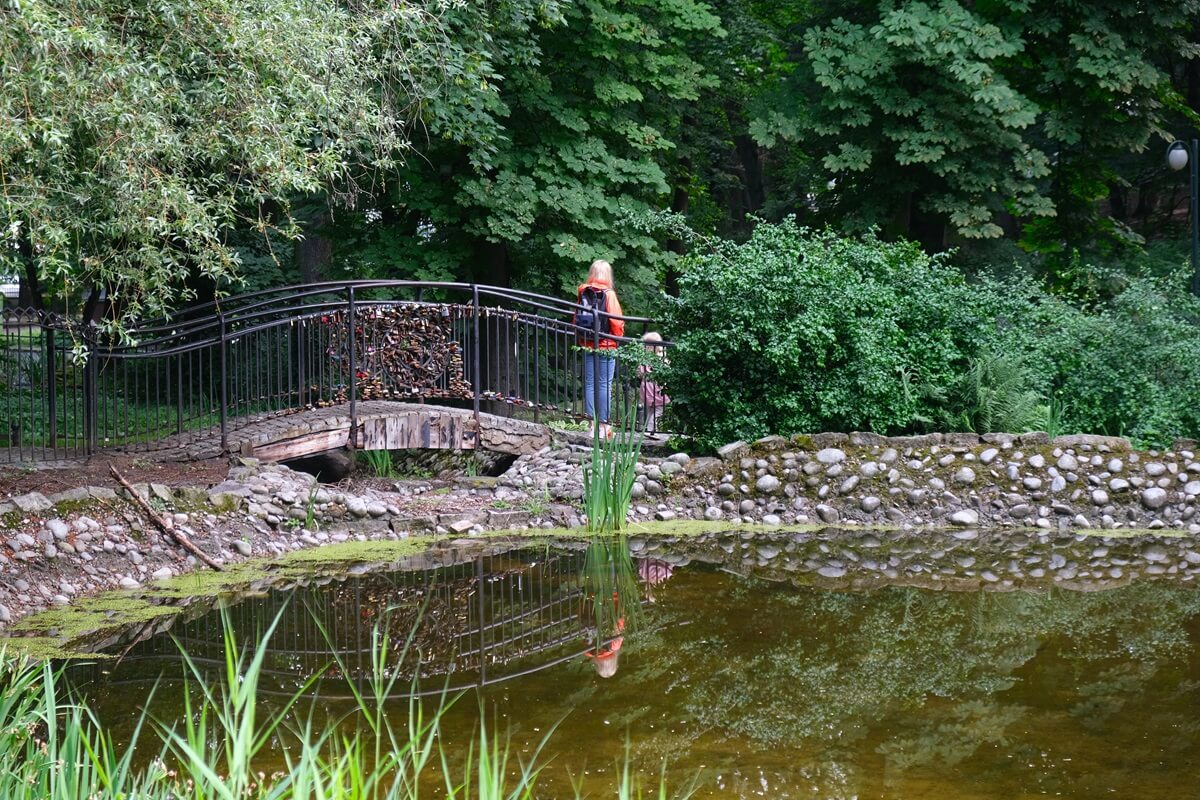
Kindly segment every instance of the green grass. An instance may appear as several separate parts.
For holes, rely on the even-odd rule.
[[[122,753],[85,704],[66,695],[61,674],[47,662],[0,656],[0,797],[10,800],[310,800],[416,800],[431,781],[445,785],[446,797],[469,800],[532,800],[545,760],[542,752],[554,731],[547,732],[533,754],[516,758],[506,737],[497,734],[482,712],[480,728],[472,742],[448,742],[441,732],[442,715],[459,698],[447,696],[431,711],[414,697],[403,714],[388,699],[398,694],[393,648],[407,649],[411,642],[393,643],[378,626],[371,635],[373,673],[362,685],[348,678],[346,687],[354,699],[353,726],[338,718],[318,727],[306,705],[321,703],[313,694],[313,678],[282,704],[261,704],[259,694],[266,650],[237,642],[227,618],[224,626],[225,660],[221,676],[216,680],[183,653],[187,686],[179,720],[154,720],[143,711],[136,721],[130,743]],[[639,783],[626,762],[616,797],[642,796]],[[285,756],[287,768],[267,775],[260,766],[270,753]],[[451,748],[469,753],[465,767],[452,766]],[[332,666],[346,676],[353,672],[336,660]],[[660,778],[656,796],[666,798],[665,781]],[[269,638],[280,616],[259,637]],[[576,798],[584,795],[583,786],[575,787]]]
[[[375,477],[394,479],[399,477],[391,452],[386,450],[358,451],[357,456],[359,463],[364,465]]]

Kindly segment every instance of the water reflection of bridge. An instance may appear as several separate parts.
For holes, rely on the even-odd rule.
[[[544,669],[581,656],[593,639],[583,609],[582,551],[546,547],[480,555],[452,554],[449,562],[434,568],[324,579],[317,585],[248,598],[222,611],[242,648],[265,648],[264,693],[291,694],[311,677],[320,679],[322,696],[337,695],[347,680],[361,686],[377,674],[376,659],[382,657],[378,674],[396,680],[396,691],[409,694],[413,678],[421,680],[420,694],[491,684]],[[181,648],[200,669],[219,671],[226,666],[222,614],[215,611],[174,626],[171,637],[160,635],[131,646],[113,679],[120,682],[171,676],[182,668]],[[276,626],[263,638],[272,620],[278,618]],[[380,647],[385,636],[388,643],[386,652]]]

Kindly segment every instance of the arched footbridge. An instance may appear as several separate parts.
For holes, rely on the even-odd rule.
[[[514,290],[474,284],[395,281],[356,281],[302,285],[240,295],[184,309],[172,317],[132,326],[129,344],[107,340],[97,327],[38,312],[7,311],[0,315],[0,461],[19,463],[75,459],[108,452],[141,453],[155,459],[180,460],[249,452],[267,460],[284,460],[347,445],[360,449],[483,448],[516,454],[534,451],[549,441],[545,423],[553,419],[585,419],[581,337],[598,335],[601,317],[587,330],[575,325],[575,302]],[[618,358],[612,396],[613,418],[637,415],[639,377],[634,366]],[[649,318],[626,316],[622,344],[636,344],[655,325]]]

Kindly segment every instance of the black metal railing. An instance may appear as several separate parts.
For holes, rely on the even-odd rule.
[[[598,334],[575,325],[576,303],[513,289],[450,282],[356,281],[302,285],[244,294],[182,309],[169,319],[150,320],[132,327],[124,341],[108,340],[98,329],[51,314],[16,310],[0,313],[0,460],[22,462],[77,458],[109,449],[148,451],[184,446],[219,429],[222,450],[228,450],[230,433],[263,417],[344,403],[354,425],[360,400],[385,399],[464,405],[476,410],[546,421],[551,418],[585,419],[580,340]],[[617,359],[612,405],[614,418],[637,413],[642,375]],[[624,316],[625,336],[604,336],[622,344],[637,342],[654,324],[648,317]],[[411,332],[417,328],[427,331],[424,339]]]

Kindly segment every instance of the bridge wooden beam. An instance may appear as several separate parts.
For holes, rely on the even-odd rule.
[[[377,402],[370,404],[359,417],[359,425],[354,438],[355,447],[362,450],[441,449],[469,450],[479,448],[518,455],[534,453],[550,443],[550,432],[545,426],[527,421],[485,414],[480,417],[480,431],[476,433],[474,418],[470,411],[433,406]],[[341,415],[314,424],[312,430],[304,431],[295,417],[289,418],[291,425],[286,429],[252,436],[241,445],[242,454],[266,461],[285,461],[347,446],[350,442],[350,423],[347,417]]]

